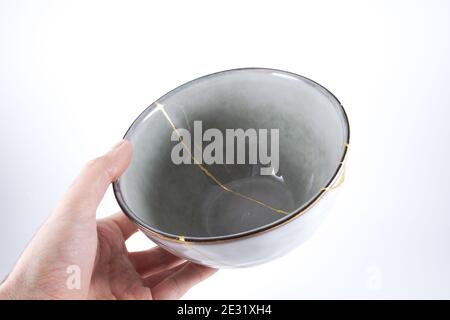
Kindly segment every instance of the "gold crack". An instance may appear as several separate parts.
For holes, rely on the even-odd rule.
[[[212,180],[220,187],[224,190],[244,199],[251,201],[261,206],[281,214],[287,215],[290,213],[283,210],[275,208],[271,206],[260,201],[243,194],[242,194],[227,187],[219,180],[208,170],[193,156],[191,151],[188,147],[184,142],[176,127],[162,104],[156,101],[155,103],[157,107],[163,114],[178,136],[180,141],[185,148],[186,149],[196,165],[199,167],[202,172]]]
[[[206,258],[208,262],[212,262],[212,263],[216,262],[217,263],[217,261],[204,252],[200,250],[195,246],[192,246],[189,241],[186,241],[184,236],[178,236],[178,240],[184,245],[197,253],[204,258]],[[223,265],[230,266],[230,267],[232,266],[222,261],[218,261],[218,263],[222,264]]]

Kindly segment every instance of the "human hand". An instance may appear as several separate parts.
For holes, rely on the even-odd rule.
[[[216,270],[185,261],[158,247],[139,252],[128,252],[124,241],[138,230],[136,226],[121,212],[104,219],[96,220],[96,210],[109,185],[125,171],[131,159],[131,145],[127,140],[123,140],[106,154],[89,162],[69,188],[62,200],[25,249],[11,273],[0,287],[0,298],[9,299],[175,299],[179,298],[194,285],[212,275]]]

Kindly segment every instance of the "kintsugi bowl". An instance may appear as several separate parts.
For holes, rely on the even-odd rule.
[[[129,167],[113,186],[117,200],[124,212],[154,242],[176,255],[203,265],[215,267],[245,267],[269,261],[287,252],[308,238],[324,218],[336,193],[335,188],[343,181],[344,165],[349,143],[349,123],[343,107],[334,95],[316,82],[292,73],[278,70],[258,68],[244,68],[214,73],[189,82],[169,92],[147,108],[134,122],[124,136],[133,144],[133,157]],[[251,160],[250,151],[256,141],[244,136],[245,155],[240,158],[237,138],[234,146],[228,144],[228,130],[254,130],[259,138],[257,148],[252,150],[264,151],[264,136],[268,154],[275,155],[268,164],[258,152],[258,161]],[[222,149],[224,164],[207,162],[206,152],[208,144],[220,137],[219,132],[223,137],[222,144],[216,145],[215,154]],[[206,135],[207,129],[215,129],[213,137]],[[174,154],[181,156],[174,161]]]

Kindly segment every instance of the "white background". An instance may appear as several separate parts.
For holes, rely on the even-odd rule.
[[[444,1],[228,1],[133,1],[12,1],[0,1],[0,277],[6,276],[23,248],[46,217],[85,161],[103,152],[120,139],[129,125],[144,108],[164,93],[185,82],[208,73],[237,67],[256,66],[283,69],[307,76],[328,88],[342,101],[349,115],[352,133],[348,173],[339,197],[327,219],[311,240],[286,256],[270,263],[249,269],[223,270],[188,293],[185,298],[450,298],[450,153],[449,149],[450,91],[450,1]],[[102,217],[119,209],[110,190],[98,213]],[[144,249],[152,244],[142,235],[136,235],[129,243],[131,249]]]

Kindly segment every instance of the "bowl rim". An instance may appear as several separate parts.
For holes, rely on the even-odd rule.
[[[208,237],[195,237],[171,234],[149,226],[136,215],[127,204],[122,194],[120,183],[120,177],[113,182],[113,192],[118,203],[124,214],[142,230],[162,240],[166,240],[179,243],[205,243],[203,244],[231,241],[262,234],[284,225],[301,216],[314,206],[325,194],[332,190],[335,183],[344,174],[345,164],[350,144],[350,128],[348,116],[342,104],[333,93],[323,86],[315,81],[301,75],[291,72],[278,69],[259,67],[246,67],[225,70],[208,74],[184,83],[168,92],[144,109],[128,128],[122,139],[128,138],[149,112],[155,108],[158,101],[169,97],[175,94],[180,90],[197,82],[223,74],[227,73],[251,71],[274,72],[308,81],[317,86],[335,99],[340,110],[343,116],[344,124],[346,127],[346,139],[341,158],[332,176],[321,190],[313,197],[296,210],[292,211],[287,215],[268,224],[262,226],[238,233],[227,235]]]

